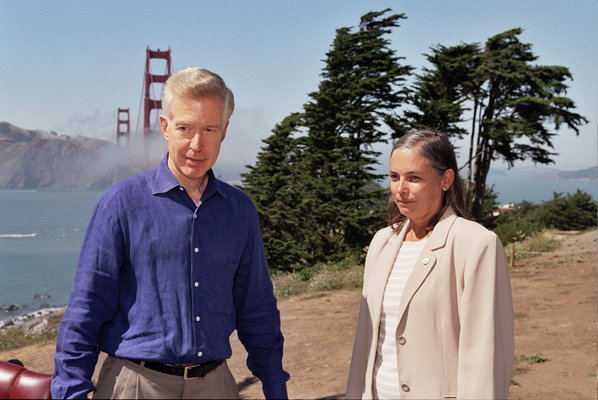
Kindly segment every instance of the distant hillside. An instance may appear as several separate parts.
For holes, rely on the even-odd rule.
[[[489,176],[495,175],[508,176],[515,178],[520,177],[534,177],[540,179],[545,179],[584,180],[598,180],[598,166],[595,166],[579,170],[571,171],[560,170],[544,166],[528,166],[526,167],[515,167],[508,169],[505,168],[491,169]]]
[[[144,169],[145,163],[141,148],[135,152],[109,141],[80,136],[74,137],[37,130],[26,130],[4,122],[0,122],[0,188],[75,188],[104,189],[116,182],[140,172]],[[231,162],[219,161],[214,168],[216,176],[232,184],[239,184],[244,167]],[[167,150],[164,141],[160,138],[151,146],[152,152],[150,164],[155,166],[162,158]]]
[[[116,182],[144,170],[144,162],[140,152],[134,153],[109,141],[80,136],[74,137],[37,130],[25,130],[4,122],[0,122],[0,188],[78,188],[103,189]],[[489,178],[490,182],[495,177],[506,177],[515,179],[528,178],[558,180],[594,181],[598,179],[598,166],[575,171],[564,171],[541,166],[534,167],[517,167],[509,169],[491,169]],[[241,172],[246,172],[246,168],[233,162],[219,160],[213,170],[219,178],[234,184],[240,184]],[[151,163],[155,164],[162,158],[165,147],[155,146],[157,152],[153,154]]]
[[[586,180],[584,179],[593,180],[598,180],[598,166],[592,167],[576,171],[560,171],[559,177],[563,179],[579,179]]]
[[[124,149],[108,141],[82,137],[70,137],[42,131],[21,129],[5,122],[0,122],[0,187],[9,188],[79,188],[102,189],[117,181],[139,172],[143,169],[143,163],[135,159]]]

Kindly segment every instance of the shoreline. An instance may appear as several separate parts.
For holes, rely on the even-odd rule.
[[[14,327],[19,328],[24,328],[28,330],[39,330],[44,329],[48,322],[48,318],[59,313],[63,313],[67,306],[58,306],[56,307],[46,307],[0,320],[0,331],[5,329]]]

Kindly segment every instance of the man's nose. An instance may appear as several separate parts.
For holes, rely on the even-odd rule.
[[[190,148],[194,151],[198,151],[201,149],[202,145],[202,140],[201,135],[198,131],[192,138],[190,144]]]

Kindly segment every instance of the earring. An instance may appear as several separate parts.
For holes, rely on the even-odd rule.
[[[446,187],[443,187],[442,189],[445,193],[448,189]]]

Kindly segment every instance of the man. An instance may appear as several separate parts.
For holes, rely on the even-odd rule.
[[[201,68],[186,68],[172,75],[165,84],[163,95],[164,115],[160,117],[161,130],[168,145],[168,153],[159,166],[112,186],[99,201],[91,217],[80,255],[72,294],[58,335],[52,391],[53,398],[82,397],[95,390],[94,396],[100,398],[239,398],[237,386],[225,362],[232,354],[229,337],[235,328],[248,353],[247,366],[261,381],[266,398],[287,398],[286,382],[290,376],[282,369],[283,337],[280,330],[280,318],[266,264],[257,213],[253,204],[243,192],[217,179],[211,169],[217,160],[234,106],[233,94],[218,75]],[[100,350],[108,354],[95,388],[91,380]]]

